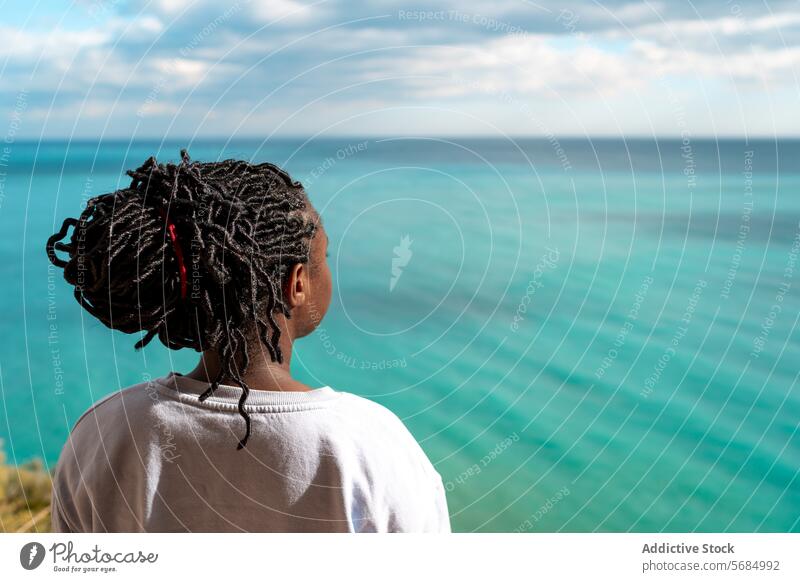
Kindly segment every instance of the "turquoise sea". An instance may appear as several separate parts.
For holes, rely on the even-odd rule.
[[[123,173],[153,154],[160,160],[177,160],[181,146],[199,161],[233,157],[276,162],[305,184],[328,229],[335,286],[332,307],[318,332],[299,342],[292,366],[303,380],[375,399],[401,416],[444,477],[455,531],[800,531],[800,335],[800,141],[701,140],[340,138],[319,140],[139,142],[17,142],[6,146],[0,161],[0,257],[3,267],[0,361],[0,436],[10,463],[41,457],[52,467],[73,423],[94,400],[145,378],[194,366],[195,353],[171,352],[155,344],[138,353],[132,349],[137,338],[111,332],[82,311],[44,253],[45,240],[67,216],[76,216],[87,198],[129,184]]]

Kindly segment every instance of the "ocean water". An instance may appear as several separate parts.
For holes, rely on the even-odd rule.
[[[175,161],[182,146],[199,160],[237,157],[279,163],[305,184],[329,231],[335,288],[330,311],[317,332],[297,343],[292,368],[305,381],[371,397],[399,414],[444,478],[455,531],[800,531],[800,408],[798,320],[800,313],[800,141],[378,139],[342,139],[253,141],[13,143],[0,161],[0,254],[3,270],[0,358],[0,438],[11,463],[39,457],[52,467],[73,423],[94,400],[145,378],[192,368],[197,355],[152,345],[138,353],[132,349],[137,338],[110,331],[82,311],[44,253],[45,240],[67,216],[77,216],[86,198],[129,184],[123,173],[151,155]]]

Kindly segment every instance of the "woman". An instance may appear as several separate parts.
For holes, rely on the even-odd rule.
[[[196,368],[187,374],[174,373],[118,391],[95,403],[76,423],[60,455],[53,483],[53,530],[58,532],[137,531],[271,531],[288,532],[451,531],[441,478],[400,420],[383,406],[328,386],[312,388],[290,377],[290,362],[294,340],[310,334],[324,317],[331,299],[331,273],[326,261],[328,237],[301,184],[275,165],[232,160],[209,163],[192,162],[183,150],[180,163],[162,165],[152,158],[130,173],[130,187],[90,199],[79,219],[68,218],[47,243],[48,257],[61,268],[80,305],[108,327],[128,333],[145,332],[138,349],[156,337],[170,349],[190,348],[202,353]]]

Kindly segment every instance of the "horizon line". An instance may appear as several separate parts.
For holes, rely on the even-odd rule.
[[[511,141],[516,140],[606,140],[627,141],[684,140],[684,135],[620,135],[600,134],[592,135],[570,134],[526,134],[502,136],[478,134],[462,134],[456,135],[440,134],[418,135],[364,134],[341,134],[313,136],[309,134],[282,134],[267,137],[254,135],[230,136],[189,136],[175,137],[153,136],[77,136],[17,137],[5,146],[11,146],[15,143],[76,142],[89,142],[108,141],[112,142],[159,141],[167,142],[186,141],[196,142],[213,141],[231,141],[310,140],[333,139],[397,139],[428,139],[433,140],[440,139],[453,140],[462,139]],[[716,135],[701,134],[688,136],[688,141],[781,141],[800,140],[800,134],[792,135],[746,135],[742,134]]]

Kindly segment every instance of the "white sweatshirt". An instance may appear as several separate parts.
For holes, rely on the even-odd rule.
[[[197,398],[209,385],[171,372],[168,376],[118,391],[100,400],[77,421],[60,455],[53,482],[52,525],[54,532],[239,532],[450,532],[450,525],[442,480],[413,437],[393,412],[369,400],[325,387],[306,392],[250,391],[246,407],[252,422],[252,433],[245,449],[235,449],[245,427],[237,407],[241,388],[223,385],[203,403]]]

